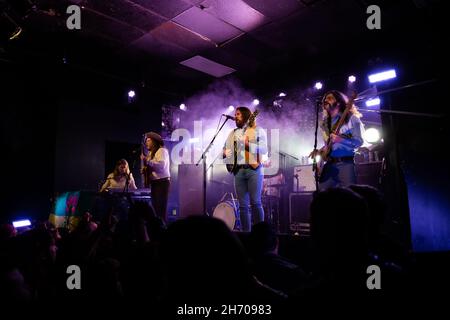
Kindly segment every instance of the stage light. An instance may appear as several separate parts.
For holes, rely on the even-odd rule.
[[[14,221],[12,222],[14,227],[17,228],[29,226],[31,226],[31,224],[30,220],[26,219],[22,220],[20,220]]]
[[[322,89],[323,85],[321,82],[316,82],[314,86],[316,90],[318,90]]]
[[[321,156],[320,155],[316,155],[315,160],[317,161],[315,162],[320,162],[321,160]]]
[[[258,99],[254,99],[252,103],[255,107],[256,106],[259,105],[260,101]]]
[[[354,83],[356,81],[356,77],[353,75],[352,75],[348,77],[348,81],[351,83]]]
[[[181,110],[185,111],[187,109],[185,104],[183,102],[182,105],[181,103],[179,107],[180,109]]]
[[[286,97],[287,95],[283,92],[282,92],[277,96],[282,97]]]
[[[163,121],[161,124],[162,127],[165,127],[165,123]]]
[[[180,122],[180,118],[179,117],[176,119],[178,123]]]
[[[233,105],[230,105],[228,108],[229,113],[230,112],[235,110],[233,109],[235,109]]]
[[[364,138],[367,142],[372,144],[378,142],[380,139],[380,132],[378,129],[374,128],[369,128],[365,131],[364,135]]]
[[[190,138],[189,141],[189,143],[196,143],[200,141],[199,138]]]
[[[368,78],[370,83],[375,83],[391,79],[396,78],[396,73],[395,69],[391,69],[391,70],[384,71],[379,73],[369,75]]]
[[[366,106],[368,107],[379,106],[380,104],[380,100],[377,96],[376,98],[373,98],[366,101]]]
[[[134,98],[135,96],[135,91],[134,90],[130,90],[128,93],[128,97],[130,98]]]

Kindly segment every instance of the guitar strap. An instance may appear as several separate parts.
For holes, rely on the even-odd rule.
[[[332,127],[330,131],[330,135],[332,131],[333,133],[337,128],[337,126],[340,120],[340,116],[339,116],[335,123]],[[331,122],[330,120],[330,124],[331,126]]]
[[[233,141],[233,166],[236,166],[237,164],[237,147],[236,134],[235,136],[237,128],[235,130],[234,128]]]

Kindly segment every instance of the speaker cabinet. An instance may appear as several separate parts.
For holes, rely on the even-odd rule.
[[[309,235],[310,231],[310,205],[312,201],[312,192],[301,192],[297,193],[291,193],[289,196],[289,229],[294,232],[298,232],[304,235]]]
[[[381,160],[376,162],[371,162],[357,163],[355,167],[357,184],[368,185],[372,186],[378,189],[380,188],[380,181],[382,166]]]
[[[311,192],[316,190],[314,173],[312,165],[302,165],[294,167],[293,192]]]
[[[197,166],[193,164],[183,164],[178,166],[178,179],[179,201],[179,216],[181,218],[193,215],[203,215],[204,211],[203,204],[203,169],[202,165]]]

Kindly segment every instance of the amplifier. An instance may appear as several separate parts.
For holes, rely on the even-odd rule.
[[[294,232],[297,232],[304,235],[309,235],[310,231],[310,205],[312,201],[313,193],[311,192],[300,192],[298,193],[291,193],[289,196],[289,229]]]
[[[180,164],[178,167],[178,184],[179,196],[178,200],[179,210],[179,217],[184,218],[193,215],[204,215],[203,200],[203,165],[197,166],[194,164]]]
[[[293,167],[294,171],[293,188],[293,192],[312,192],[316,190],[314,173],[312,164],[310,165],[302,165]]]
[[[368,185],[372,186],[378,189],[381,187],[382,165],[381,160],[376,162],[367,162],[357,163],[355,166],[356,176],[357,180],[357,184],[361,184]]]

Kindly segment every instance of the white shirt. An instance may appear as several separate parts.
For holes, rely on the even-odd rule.
[[[126,177],[122,175],[119,179],[115,178],[114,177],[113,173],[112,173],[108,175],[108,176],[100,191],[101,192],[105,191],[107,189],[112,189],[117,191],[120,190],[125,190],[126,181]],[[130,178],[128,188],[128,190],[136,190],[137,188],[135,184],[135,181],[133,177],[132,173],[130,173]]]
[[[229,150],[234,151],[234,141],[238,142],[237,143],[237,164],[246,164],[247,162],[245,158],[245,145],[243,140],[243,136],[248,136],[249,140],[249,152],[251,155],[250,164],[257,159],[261,159],[262,155],[267,154],[267,134],[262,128],[258,127],[252,128],[248,128],[246,132],[241,128],[237,128],[230,132],[226,141],[224,148]],[[225,161],[231,161],[232,164],[234,155],[230,158]]]
[[[145,162],[151,172],[149,176],[150,180],[156,180],[166,178],[170,178],[170,161],[168,149],[160,147],[156,152],[153,159],[150,159],[150,152],[147,159]]]

